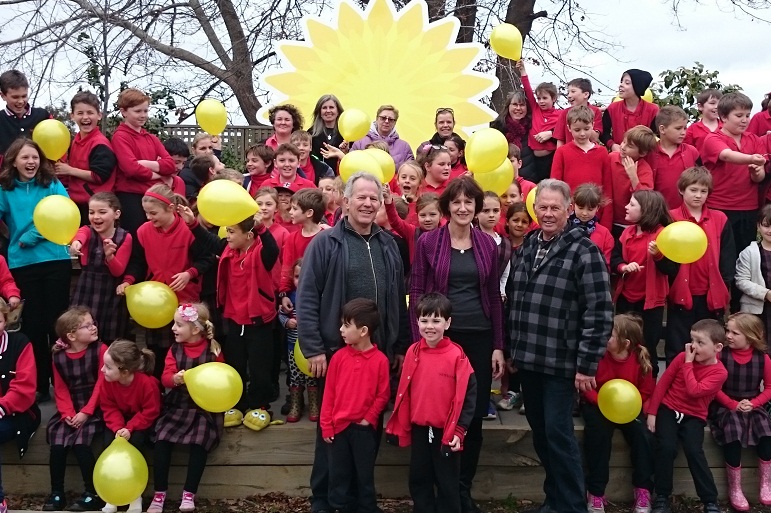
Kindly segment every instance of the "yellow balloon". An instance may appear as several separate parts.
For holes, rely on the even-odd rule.
[[[227,112],[223,103],[217,100],[211,99],[205,99],[198,104],[195,110],[196,121],[201,128],[206,132],[212,135],[218,135],[223,132],[227,124]]]
[[[490,44],[495,53],[502,57],[514,60],[520,60],[522,51],[523,41],[522,35],[515,25],[507,23],[502,23],[494,28],[491,33],[490,40]]]
[[[80,225],[80,213],[77,206],[69,197],[60,195],[50,195],[39,201],[33,212],[33,224],[43,237],[51,242],[64,245],[69,244],[75,236]]]
[[[164,327],[172,321],[179,304],[178,298],[172,289],[164,283],[155,281],[146,281],[127,287],[125,291],[127,307],[132,318],[143,327],[154,329]]]
[[[707,237],[703,229],[696,224],[688,221],[678,221],[666,226],[658,235],[656,241],[659,250],[664,256],[673,261],[683,264],[693,263],[701,258],[706,252],[708,245]]]
[[[149,474],[147,462],[141,452],[133,446],[123,437],[116,437],[112,442],[101,454],[95,464],[93,476],[93,482],[97,493],[102,500],[117,506],[125,505],[140,497],[147,486]]]
[[[642,404],[641,396],[639,390],[631,382],[621,379],[612,379],[604,384],[600,389],[598,393],[598,405],[601,412],[607,419],[616,424],[626,424],[636,419],[641,412]]]
[[[382,183],[383,181],[383,174],[379,163],[371,154],[361,150],[351,151],[342,158],[339,164],[339,172],[341,178],[345,183],[355,172],[363,171],[372,174]]]
[[[378,163],[382,173],[383,183],[389,183],[395,175],[396,170],[394,161],[390,154],[383,150],[376,148],[369,148],[364,150],[368,154],[374,158]]]
[[[623,100],[617,95],[612,99],[612,103],[618,102]]]
[[[254,215],[259,209],[255,201],[243,187],[236,183],[229,180],[215,180],[205,185],[199,193],[197,203],[199,212],[205,220],[214,225],[221,226],[228,226],[235,225]]]
[[[226,239],[227,235],[227,227],[225,226],[220,226],[218,230],[218,237],[221,239]]]
[[[653,93],[652,91],[649,87],[645,92],[642,97],[642,99],[650,103],[653,103]]]
[[[465,154],[466,162],[469,170],[475,174],[487,173],[497,169],[508,155],[508,142],[503,134],[496,129],[487,127],[474,132],[470,138],[466,147]]]
[[[309,369],[309,363],[303,354],[300,348],[299,340],[295,342],[295,345],[293,350],[293,354],[297,368],[304,374],[309,377],[313,377]]]
[[[358,109],[347,109],[338,117],[338,130],[345,141],[356,141],[366,136],[369,131],[371,123],[369,116],[364,112]]]
[[[536,221],[535,211],[534,208],[534,204],[536,196],[537,187],[535,187],[529,191],[526,200],[526,206],[527,210],[530,215],[532,220]]]
[[[215,413],[224,412],[234,407],[241,398],[243,391],[243,382],[237,371],[231,366],[221,362],[210,362],[185,370],[184,377],[185,384],[192,399],[201,409]]]
[[[496,169],[488,173],[479,174],[475,174],[474,178],[483,190],[495,192],[499,196],[506,192],[508,188],[512,183],[514,179],[514,169],[510,160],[507,157]]]
[[[39,145],[43,152],[46,159],[56,161],[62,158],[69,148],[71,140],[71,135],[68,129],[62,122],[52,119],[47,119],[37,124],[33,130],[32,137],[33,141]]]

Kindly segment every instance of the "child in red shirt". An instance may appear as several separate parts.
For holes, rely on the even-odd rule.
[[[461,507],[459,494],[461,453],[466,432],[473,418],[476,402],[476,382],[471,364],[461,348],[444,335],[451,322],[452,305],[447,297],[438,293],[428,293],[421,298],[416,309],[421,340],[413,344],[408,348],[398,388],[394,410],[386,427],[388,441],[402,447],[411,446],[409,486],[415,512],[426,513],[437,511],[452,513],[461,513]]]
[[[602,110],[594,105],[589,104],[589,99],[593,93],[592,85],[590,80],[585,78],[578,78],[570,81],[567,85],[567,92],[566,96],[570,107],[587,106],[593,111],[593,119],[591,123],[593,131],[590,135],[590,140],[595,143],[599,141],[599,137],[602,132]],[[560,111],[559,118],[555,127],[554,137],[557,141],[557,148],[572,141],[573,137],[567,119],[567,115],[570,109],[564,109]]]
[[[155,367],[155,354],[148,349],[139,349],[135,342],[127,340],[116,340],[109,347],[104,356],[101,371],[104,377],[100,399],[100,406],[106,423],[105,443],[109,444],[115,437],[123,437],[140,450],[149,440],[150,431],[161,412],[161,389],[159,381],[151,375]],[[129,504],[128,513],[142,513],[142,499],[140,495]],[[102,510],[106,513],[117,513],[117,506],[108,503]]]
[[[669,280],[677,275],[679,265],[665,257],[658,249],[655,240],[663,228],[671,223],[672,219],[662,195],[656,191],[642,190],[634,192],[626,208],[627,213],[626,222],[630,225],[622,233],[614,249],[611,259],[611,270],[621,276],[618,282],[615,295],[617,313],[635,312],[642,316],[644,328],[645,345],[651,356],[654,378],[657,374],[658,360],[655,351],[663,333],[663,318],[669,287]]]
[[[338,177],[323,177],[319,180],[318,189],[324,194],[325,204],[325,209],[323,221],[327,226],[334,226],[335,222],[334,219],[336,211],[340,208],[342,200],[343,184],[342,180]]]
[[[761,103],[761,111],[755,114],[752,118],[747,128],[747,132],[756,134],[761,137],[771,132],[771,93],[767,93]]]
[[[459,135],[454,132],[451,136],[445,139],[443,144],[447,147],[451,157],[451,168],[450,179],[458,178],[468,172],[464,156],[466,141]]]
[[[667,362],[671,362],[675,355],[683,350],[683,344],[688,341],[690,326],[698,320],[710,318],[721,320],[730,300],[729,286],[733,281],[736,268],[734,241],[731,227],[723,213],[705,206],[712,187],[712,176],[704,167],[694,167],[683,172],[678,182],[678,187],[683,198],[683,205],[670,211],[674,221],[690,221],[702,228],[707,236],[708,244],[707,250],[703,257],[691,264],[681,264],[677,275],[670,285],[666,341],[665,351]]]
[[[394,204],[393,196],[387,185],[384,185],[384,197],[383,201],[388,219],[390,225],[394,232],[405,240],[407,245],[410,262],[410,265],[413,262],[415,246],[418,239],[423,233],[439,228],[442,218],[439,206],[439,197],[436,193],[428,192],[422,194],[415,203],[415,211],[418,218],[418,226],[401,219]]]
[[[585,423],[584,440],[584,453],[586,466],[587,503],[591,511],[602,511],[607,502],[604,496],[609,477],[609,461],[611,454],[613,434],[616,428],[621,430],[631,450],[635,504],[634,511],[650,510],[653,485],[653,455],[649,433],[640,417],[626,424],[615,424],[604,417],[598,406],[598,392],[604,384],[613,379],[622,379],[631,383],[639,390],[643,404],[639,416],[641,417],[655,386],[649,354],[644,345],[642,322],[638,316],[621,314],[614,317],[613,329],[605,354],[599,363],[595,377],[596,389],[581,393],[582,404],[581,411]]]
[[[705,319],[694,324],[691,329],[691,343],[686,345],[685,351],[677,356],[663,374],[645,410],[648,429],[655,434],[656,441],[655,458],[655,486],[656,496],[653,511],[666,511],[671,508],[669,504],[673,486],[673,465],[677,452],[678,442],[682,445],[698,496],[703,504],[705,513],[721,513],[717,501],[717,490],[710,468],[703,451],[704,432],[709,405],[721,389],[727,377],[727,371],[717,357],[725,342],[725,331],[720,322],[712,319]]]
[[[424,145],[419,153],[418,162],[422,169],[425,176],[421,190],[421,194],[427,192],[432,192],[441,195],[449,183],[451,176],[451,158],[449,150],[445,146],[431,145]]]
[[[292,196],[290,212],[292,223],[301,227],[288,235],[283,248],[283,263],[279,288],[279,293],[284,295],[293,289],[292,272],[292,266],[297,259],[302,258],[306,249],[315,236],[322,230],[320,223],[323,218],[326,206],[323,194],[319,189],[303,189]],[[285,308],[292,309],[287,304]]]
[[[528,145],[533,151],[535,164],[536,182],[549,177],[555,150],[557,146],[554,137],[554,131],[560,115],[560,110],[554,107],[558,94],[556,86],[548,82],[542,82],[535,89],[535,95],[530,84],[524,60],[517,61],[516,66],[519,72],[528,103],[528,108],[532,114],[531,121],[531,127],[528,133]]]
[[[661,193],[665,198],[670,209],[674,209],[680,206],[682,202],[682,197],[677,185],[682,172],[697,165],[699,161],[699,154],[696,148],[688,144],[683,143],[685,136],[688,116],[680,107],[669,105],[662,108],[656,117],[656,123],[659,134],[659,143],[645,156],[645,161],[650,165],[653,175],[653,189]]]
[[[248,174],[244,179],[243,185],[252,197],[255,197],[256,193],[263,185],[266,180],[270,179],[273,169],[273,164],[275,156],[273,149],[263,144],[259,144],[249,147],[246,154],[246,160],[245,167]]]
[[[334,354],[330,361],[323,394],[320,422],[321,435],[327,444],[327,454],[329,466],[329,503],[332,509],[345,511],[352,509],[364,513],[375,513],[379,511],[374,481],[374,469],[381,415],[390,397],[388,357],[371,342],[372,335],[377,332],[380,322],[380,314],[374,301],[358,297],[344,305],[341,314],[342,323],[340,331],[345,346]],[[352,489],[356,491],[356,496],[349,495]]]
[[[703,143],[706,136],[717,131],[723,127],[717,109],[719,101],[724,94],[719,90],[713,89],[707,89],[698,94],[696,98],[697,104],[697,108],[701,115],[700,120],[688,126],[683,143],[692,145],[701,153]]]
[[[602,252],[609,268],[611,257],[615,242],[610,231],[599,222],[598,213],[600,209],[608,200],[603,197],[602,190],[596,183],[586,183],[577,187],[573,194],[573,201],[574,211],[570,218],[570,223],[574,225],[581,225],[586,231],[587,235]]]
[[[296,146],[288,143],[279,146],[275,152],[273,175],[262,185],[275,188],[278,193],[278,212],[274,221],[291,233],[301,229],[301,225],[293,224],[289,213],[291,206],[291,196],[300,190],[313,188],[317,187],[314,183],[298,175],[298,169],[300,153]]]
[[[656,147],[656,137],[648,127],[638,126],[631,129],[625,134],[619,151],[610,153],[610,165],[611,189],[606,192],[612,200],[613,220],[612,233],[617,240],[622,230],[627,227],[625,206],[629,203],[633,192],[641,190],[649,190],[653,188],[653,174],[649,165],[643,158]]]
[[[295,130],[290,137],[290,143],[296,146],[300,153],[298,166],[304,173],[307,180],[318,186],[320,178],[335,178],[335,172],[331,167],[321,160],[311,154],[312,137],[309,132],[302,130]]]
[[[655,128],[654,121],[658,111],[658,106],[641,99],[653,80],[652,75],[647,71],[636,69],[629,69],[622,74],[618,92],[618,96],[621,101],[613,102],[608,106],[603,114],[603,128],[600,140],[613,152],[620,151],[620,143],[628,130],[641,124],[646,127]]]

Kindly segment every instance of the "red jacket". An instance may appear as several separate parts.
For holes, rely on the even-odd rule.
[[[714,133],[704,124],[702,120],[700,120],[690,125],[689,125],[686,131],[686,135],[683,143],[688,144],[693,146],[701,153],[704,140],[709,134]],[[720,131],[722,127],[722,122],[718,120],[718,126],[716,131]]]
[[[655,380],[651,372],[644,374],[636,353],[631,352],[624,360],[618,360],[611,355],[607,350],[599,363],[595,377],[597,385],[595,389],[580,393],[586,402],[596,405],[597,403],[598,392],[605,383],[613,379],[623,379],[633,384],[639,391],[641,395],[643,404],[642,410],[644,411],[646,404],[653,393],[655,386]]]
[[[456,434],[463,441],[476,404],[476,390],[475,379],[470,387],[474,372],[469,360],[460,347],[445,336],[435,348],[430,348],[423,339],[411,345],[406,353],[393,412],[386,426],[386,434],[397,436],[400,448],[411,445],[411,436],[412,424],[425,425],[443,429],[442,445],[448,445]]]
[[[600,224],[597,224],[594,231],[590,234],[590,239],[602,252],[608,266],[610,268],[611,255],[615,245],[615,241],[610,230]]]
[[[116,180],[116,174],[115,167],[109,170],[109,176],[105,179],[103,173],[98,173],[93,170],[90,159],[93,151],[99,146],[104,146],[115,157],[110,141],[101,132],[97,127],[83,139],[81,131],[74,138],[70,147],[67,159],[70,166],[79,169],[91,171],[92,183],[73,176],[68,176],[67,187],[69,196],[77,204],[87,204],[90,198],[94,193],[106,191],[113,191]],[[86,186],[90,191],[86,190]]]
[[[146,160],[157,161],[159,165],[159,174],[163,176],[170,176],[176,173],[176,165],[158,138],[143,129],[138,132],[129,127],[125,123],[121,123],[112,136],[112,148],[116,155],[118,163],[118,170],[115,185],[115,191],[142,194],[150,187],[161,182],[160,180],[152,180],[152,170],[139,164],[137,160]]]
[[[0,357],[5,357],[7,362],[11,354],[20,349],[12,344],[23,344],[15,363],[11,362],[12,368],[15,372],[7,387],[0,384],[0,408],[4,416],[25,412],[35,403],[35,395],[37,384],[37,378],[36,365],[32,345],[22,333],[10,333],[4,331],[0,333]]]
[[[699,151],[694,147],[687,144],[680,144],[671,157],[663,151],[659,142],[654,150],[645,157],[645,161],[650,165],[653,175],[653,189],[661,193],[665,198],[670,209],[674,209],[682,205],[682,197],[678,188],[677,183],[683,171],[694,166],[699,158]]]
[[[626,107],[625,101],[612,102],[605,110],[603,117],[603,129],[602,140],[606,141],[606,145],[610,150],[614,144],[621,144],[624,136],[628,130],[636,126],[641,125],[648,127],[652,125],[659,110],[658,106],[641,99],[638,105],[634,111],[629,111]]]
[[[551,170],[551,178],[565,181],[573,192],[580,185],[587,183],[593,183],[602,187],[604,194],[613,200],[613,182],[611,176],[610,159],[605,148],[596,144],[586,152],[573,142],[560,146],[556,151]],[[613,209],[612,204],[602,208],[599,213],[600,222],[606,227],[611,228],[613,220]]]
[[[559,111],[561,112],[554,130],[554,138],[567,144],[568,143],[573,141],[572,133],[569,129],[567,122],[567,113],[569,112],[570,108]],[[587,104],[586,106],[592,110],[594,114],[594,118],[593,129],[597,132],[601,133],[603,128],[602,123],[602,111],[600,108],[593,105]]]
[[[375,346],[365,351],[359,351],[347,345],[335,353],[330,361],[324,391],[319,424],[323,438],[329,438],[344,431],[349,425],[364,420],[368,421],[374,431],[379,424],[379,418],[386,406],[390,397],[389,372],[389,364],[387,356]]]
[[[654,241],[664,227],[660,226],[653,232],[643,232],[637,235],[637,225],[633,225],[626,228],[620,237],[621,254],[623,262],[618,263],[614,262],[615,272],[621,273],[620,267],[626,263],[635,262],[643,266],[642,270],[631,273],[625,273],[618,282],[614,300],[623,295],[630,301],[634,302],[644,299],[644,310],[666,305],[666,299],[669,292],[669,280],[667,275],[661,272],[655,264],[655,260],[660,260],[664,257],[660,253],[656,259],[648,253],[647,249],[650,242]],[[628,297],[631,293],[635,297]],[[624,293],[628,290],[629,294]]]
[[[10,271],[6,259],[0,255],[0,294],[7,302],[10,297],[17,297],[21,298],[21,294],[19,289],[15,282],[13,277]]]
[[[610,173],[612,184],[611,191],[604,193],[611,198],[613,210],[613,223],[625,225],[629,223],[625,220],[625,208],[632,196],[632,193],[638,190],[648,190],[653,189],[653,174],[649,165],[645,160],[641,159],[637,161],[638,186],[632,189],[631,182],[621,161],[620,152],[612,152],[610,155]]]
[[[720,248],[724,230],[731,229],[724,213],[704,207],[701,218],[698,222],[691,216],[686,207],[684,205],[670,211],[674,221],[688,221],[693,222],[702,228],[707,236],[708,244],[707,253],[701,258],[706,260],[709,285],[707,296],[707,307],[712,311],[724,309],[730,300],[730,295],[727,285],[722,276],[720,270],[721,254],[727,248]],[[694,264],[681,264],[679,271],[671,286],[669,296],[671,304],[682,306],[689,311],[693,308],[692,294],[689,286],[691,269]],[[735,248],[729,248],[728,253],[733,254]]]
[[[521,80],[528,102],[528,106],[531,116],[531,127],[528,133],[528,145],[533,151],[540,150],[554,151],[556,148],[556,142],[554,138],[542,143],[537,142],[534,137],[535,134],[545,131],[554,131],[558,120],[560,116],[561,110],[553,107],[547,110],[543,110],[539,107],[529,80],[528,76],[522,76]]]
[[[106,426],[112,433],[124,428],[132,432],[139,430],[148,430],[159,416],[161,411],[161,388],[158,379],[142,372],[138,371],[134,373],[132,382],[127,386],[123,385],[116,381],[112,382],[104,381],[100,398],[100,406]]]

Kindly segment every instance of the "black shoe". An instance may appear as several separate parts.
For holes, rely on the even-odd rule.
[[[278,384],[273,384],[272,387],[272,391],[271,400],[270,402],[276,401],[280,396],[280,388]]]
[[[68,508],[68,511],[74,511],[78,512],[85,511],[99,511],[105,506],[105,502],[99,498],[96,494],[89,492],[84,492],[81,497]]]
[[[671,513],[671,507],[669,497],[663,496],[657,496],[653,504],[651,513]]]
[[[461,513],[481,513],[481,511],[471,497],[469,489],[461,488],[460,493]]]
[[[53,492],[49,497],[45,503],[42,509],[44,511],[59,511],[64,509],[65,505],[65,498],[64,493],[58,492]]]
[[[721,513],[721,511],[717,503],[705,503],[703,507],[703,509],[704,513]]]
[[[285,398],[285,402],[281,407],[280,411],[283,416],[289,415],[288,414],[291,408],[290,395],[286,395]]]

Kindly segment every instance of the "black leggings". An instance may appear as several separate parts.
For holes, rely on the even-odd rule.
[[[53,445],[50,449],[50,453],[49,466],[52,492],[57,493],[64,493],[64,480],[67,463],[67,455],[70,448],[60,445]],[[83,478],[85,491],[96,494],[93,483],[93,476],[96,460],[93,451],[89,445],[73,445],[71,448],[77,460]]]
[[[156,492],[166,492],[168,489],[168,477],[170,468],[172,451],[175,444],[167,441],[158,441],[155,443],[154,456],[154,488]],[[208,453],[202,445],[189,445],[189,459],[187,469],[187,475],[184,487],[184,491],[196,494],[206,465]]]
[[[724,457],[726,464],[732,467],[740,467],[742,450],[741,442],[737,441],[723,445],[723,449]],[[759,459],[763,461],[771,461],[771,437],[762,437],[756,447],[756,449]]]

